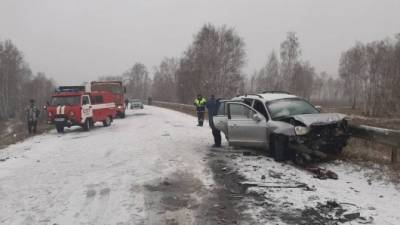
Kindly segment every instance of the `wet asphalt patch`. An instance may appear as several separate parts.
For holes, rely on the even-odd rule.
[[[144,186],[145,190],[145,200],[146,210],[148,213],[146,224],[168,224],[172,225],[177,224],[196,224],[196,213],[201,203],[201,199],[208,194],[201,181],[193,176],[192,174],[184,172],[179,172],[168,175],[170,176],[161,180],[157,180]]]

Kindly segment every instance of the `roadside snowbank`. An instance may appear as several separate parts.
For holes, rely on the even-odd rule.
[[[234,168],[249,181],[254,182],[261,185],[272,186],[272,188],[260,187],[250,187],[247,191],[262,195],[265,202],[255,204],[249,212],[261,223],[271,222],[271,218],[275,218],[283,224],[302,220],[308,209],[314,209],[320,204],[325,204],[331,202],[339,203],[342,208],[346,210],[343,214],[358,213],[365,219],[358,219],[347,223],[350,224],[363,224],[367,223],[380,225],[387,224],[400,224],[400,218],[399,212],[400,206],[400,196],[399,187],[384,179],[380,169],[376,168],[370,169],[338,161],[321,165],[320,167],[328,169],[338,173],[339,180],[322,180],[314,178],[312,174],[302,169],[288,164],[278,163],[264,156],[238,156],[233,159]],[[287,188],[293,186],[297,184],[306,184],[309,188]],[[277,213],[275,217],[270,214]],[[283,186],[279,188],[274,188],[277,186]],[[304,224],[308,224],[306,220]]]

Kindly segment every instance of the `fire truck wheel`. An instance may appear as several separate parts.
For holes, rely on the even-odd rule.
[[[88,119],[86,119],[84,124],[82,126],[84,131],[89,131],[90,129],[90,120]]]
[[[63,133],[64,131],[64,126],[60,125],[56,125],[56,129],[58,133]]]
[[[123,112],[120,114],[120,118],[125,118],[125,112]]]
[[[111,118],[109,115],[103,122],[103,124],[105,127],[110,126],[111,122]]]

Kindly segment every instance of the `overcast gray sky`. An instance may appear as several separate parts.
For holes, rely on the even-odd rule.
[[[244,72],[250,73],[264,65],[271,50],[278,50],[288,31],[296,31],[300,39],[304,59],[308,60],[319,72],[324,70],[333,75],[337,74],[337,69],[340,53],[348,48],[358,40],[365,42],[391,37],[400,31],[400,0],[246,0],[81,0],[0,0],[0,39],[11,39],[24,54],[27,61],[35,72],[42,71],[60,84],[70,85],[95,79],[102,75],[118,75],[130,68],[135,62],[143,62],[152,73],[153,66],[158,65],[164,57],[179,57],[191,42],[195,33],[199,31],[202,25],[209,22],[218,26],[224,24],[234,27],[246,43],[247,63]]]

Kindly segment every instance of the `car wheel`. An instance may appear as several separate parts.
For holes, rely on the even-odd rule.
[[[103,126],[105,127],[110,126],[111,122],[111,117],[108,116],[103,122]]]
[[[90,129],[90,120],[88,119],[86,119],[83,125],[84,126],[82,126],[84,131],[89,131]]]
[[[289,159],[288,155],[289,153],[288,146],[288,142],[287,137],[280,135],[275,135],[273,139],[273,148],[274,160],[279,162],[282,161]]]
[[[265,146],[265,149],[266,155],[272,158],[274,158],[274,139],[272,135],[269,139],[270,140],[268,145]]]
[[[64,131],[64,126],[62,125],[56,125],[56,129],[58,133],[63,133]]]
[[[120,114],[120,118],[125,118],[125,112],[123,112]]]
[[[337,156],[341,154],[343,150],[344,146],[341,146],[333,148],[330,152],[335,156]]]

